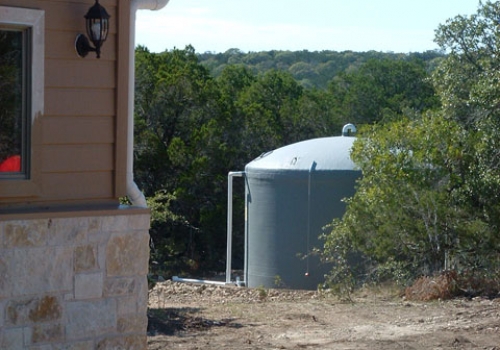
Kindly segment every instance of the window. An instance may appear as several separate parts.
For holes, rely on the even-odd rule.
[[[7,184],[11,187],[7,192],[12,195],[22,195],[33,188],[33,174],[34,158],[32,134],[32,127],[37,117],[43,113],[44,65],[44,12],[40,10],[0,6],[0,195],[4,194]]]
[[[25,178],[27,175],[28,164],[26,155],[28,146],[28,132],[27,113],[29,108],[28,104],[22,102],[27,100],[28,89],[26,76],[30,76],[26,62],[27,56],[25,53],[27,51],[26,43],[29,39],[29,30],[12,30],[0,28],[0,74],[1,78],[0,83],[0,172],[3,176],[7,173]]]

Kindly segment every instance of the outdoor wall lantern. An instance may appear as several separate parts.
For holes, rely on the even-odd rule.
[[[80,57],[85,57],[90,52],[96,52],[96,57],[100,59],[101,47],[107,37],[109,28],[109,20],[110,16],[104,7],[99,4],[99,0],[96,0],[95,4],[91,7],[85,16],[86,22],[86,29],[88,38],[83,34],[78,34],[76,39],[75,46],[77,53]],[[89,44],[89,38],[93,44],[94,48]]]

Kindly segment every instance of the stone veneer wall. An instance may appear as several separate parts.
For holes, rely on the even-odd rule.
[[[148,290],[147,279],[149,252],[149,213],[142,211],[137,214],[121,214],[119,209],[116,215],[73,217],[0,221],[0,349],[20,349],[41,350],[56,349],[75,350],[104,349],[147,349],[147,307]]]

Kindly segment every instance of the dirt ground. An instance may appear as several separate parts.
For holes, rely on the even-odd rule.
[[[157,284],[150,292],[149,303],[148,350],[171,349],[209,350],[232,349],[333,349],[339,350],[354,349],[477,349],[500,350],[500,299],[489,299],[481,298],[426,302],[409,302],[386,291],[365,291],[355,296],[354,302],[341,302],[337,298],[310,291],[300,291],[257,289],[181,283],[168,281]]]

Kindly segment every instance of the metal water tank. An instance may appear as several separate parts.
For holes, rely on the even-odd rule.
[[[245,258],[247,287],[263,286],[268,288],[281,287],[296,289],[316,289],[324,280],[324,275],[330,268],[321,264],[317,256],[307,256],[313,248],[322,246],[319,236],[323,231],[323,227],[332,222],[332,218],[341,217],[345,210],[345,204],[342,199],[354,195],[356,179],[361,175],[350,158],[350,151],[355,137],[340,136],[313,139],[289,145],[264,154],[246,165],[245,169],[247,206],[246,245]]]

